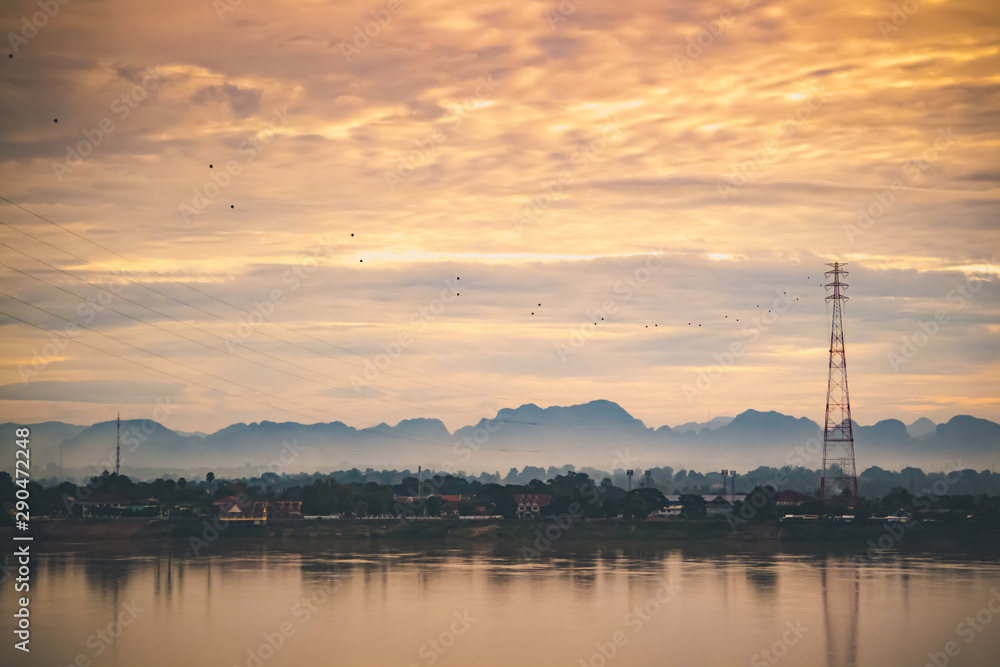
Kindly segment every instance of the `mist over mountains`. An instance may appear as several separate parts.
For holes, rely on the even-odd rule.
[[[355,468],[431,469],[446,472],[491,472],[526,466],[590,466],[604,470],[666,466],[708,471],[724,468],[746,470],[762,465],[821,467],[821,426],[810,419],[750,409],[734,417],[717,417],[709,422],[650,428],[612,401],[598,400],[582,405],[542,408],[532,404],[503,409],[494,417],[450,432],[440,420],[419,418],[357,430],[340,422],[306,424],[287,422],[236,423],[211,434],[183,434],[151,420],[128,420],[121,423],[122,473],[147,478],[166,473],[200,475],[209,468],[221,475],[311,472]],[[957,416],[940,425],[922,418],[909,425],[893,418],[867,426],[853,426],[858,471],[874,465],[893,471],[912,465],[931,472],[952,468],[990,469],[1000,457],[1000,424],[969,416]],[[14,428],[29,426],[33,477],[57,477],[61,466],[64,478],[97,474],[115,468],[115,421],[85,426],[53,422],[23,425],[7,423],[0,428],[4,461],[14,462]]]

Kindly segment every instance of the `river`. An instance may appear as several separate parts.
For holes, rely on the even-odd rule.
[[[873,665],[1000,665],[1000,586],[1000,561],[994,556],[965,557],[885,551],[859,562],[854,555],[798,551],[665,548],[648,545],[568,546],[528,559],[514,548],[495,545],[443,547],[438,543],[267,543],[219,540],[197,556],[185,541],[160,544],[108,541],[93,545],[50,545],[32,557],[30,655],[12,649],[16,639],[7,631],[1,653],[5,665],[110,665],[126,667],[231,666],[524,666]],[[0,610],[8,628],[17,603],[10,579],[0,588]]]

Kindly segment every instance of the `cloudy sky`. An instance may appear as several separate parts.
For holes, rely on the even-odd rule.
[[[848,262],[845,322],[854,417],[866,425],[885,418],[946,420],[959,413],[1000,420],[998,223],[1000,47],[994,3],[962,1],[816,3],[735,1],[294,2],[70,0],[64,4],[16,0],[3,3],[0,32],[7,36],[0,80],[0,421],[92,423],[115,417],[154,418],[177,430],[214,430],[238,421],[344,421],[357,427],[421,416],[441,418],[451,429],[521,403],[565,405],[606,397],[653,426],[768,409],[823,420],[830,316],[822,285],[827,262]]]

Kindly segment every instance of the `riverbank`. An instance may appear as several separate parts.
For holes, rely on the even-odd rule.
[[[532,545],[550,542],[588,542],[715,543],[721,546],[754,543],[789,545],[832,545],[862,548],[925,548],[939,550],[1000,549],[1000,529],[987,529],[961,524],[859,525],[747,523],[734,530],[725,520],[650,519],[642,521],[604,520],[579,520],[562,524],[550,519],[479,521],[446,520],[434,521],[383,521],[318,520],[279,522],[273,521],[264,526],[216,524],[210,521],[118,520],[77,521],[33,520],[31,531],[37,541],[55,543],[100,540],[128,540],[159,541],[194,538],[211,540],[249,538],[274,542],[322,540],[375,541],[411,540],[434,542],[491,542]],[[0,528],[0,540],[10,544],[12,528]]]

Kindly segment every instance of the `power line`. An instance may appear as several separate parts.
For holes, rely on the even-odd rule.
[[[211,373],[145,349],[94,329],[86,325],[79,324],[45,309],[4,293],[0,291],[0,296],[11,299],[75,326],[85,329],[116,342],[139,351],[229,384],[307,409],[322,412],[327,411],[289,399],[280,397],[262,390]],[[76,340],[81,345],[164,374],[176,379],[268,407],[277,409],[309,419],[315,419],[315,417],[299,412],[276,406],[220,389],[155,368],[120,355]],[[416,436],[406,436],[380,431],[380,435],[402,439],[435,444],[445,444],[452,446],[453,442],[444,441]],[[0,310],[0,314],[32,327],[50,333],[54,333],[47,329]],[[327,413],[344,419],[351,418],[332,412]],[[368,427],[377,429],[378,425],[368,425]]]
[[[40,311],[75,326],[85,329],[126,346],[190,370],[240,387],[251,391],[255,391],[271,398],[288,402],[307,409],[320,411],[319,409],[290,399],[280,397],[244,384],[214,374],[210,372],[132,344],[106,333],[102,332],[87,325],[74,322],[48,310],[0,291],[0,296],[8,298]],[[346,417],[331,412],[334,416]]]
[[[230,341],[223,337],[188,322],[184,321],[127,297],[113,294],[106,288],[88,281],[8,244],[2,244],[12,250],[41,263],[78,281],[109,293],[121,299],[185,326],[228,343],[234,343],[243,347],[249,351],[302,370],[326,377],[326,375],[305,366],[288,361],[271,354],[251,348],[242,341],[236,340]],[[143,324],[195,343],[217,352],[228,352],[193,338],[175,332],[148,321],[143,320],[102,303],[101,307]],[[416,406],[445,411],[464,416],[479,417],[480,415],[406,399],[366,395],[366,397],[399,405]],[[343,381],[331,378],[337,385],[307,377],[242,357],[235,358],[294,377],[335,389],[340,389],[352,386]],[[2,266],[80,299],[87,298],[34,275],[0,262]],[[358,387],[363,391],[367,388]]]
[[[197,344],[217,352],[226,352],[226,350],[220,349],[193,338],[188,337],[160,326],[154,323],[143,320],[107,305],[102,304],[101,308],[111,311],[137,322],[150,326],[164,332]],[[16,268],[0,262],[0,266],[4,267],[59,290],[78,298],[86,300],[86,298],[71,291],[47,281],[43,279]],[[310,378],[292,373],[287,371],[262,364],[253,360],[237,357],[242,360],[274,371],[285,373],[293,377],[317,383],[327,387],[338,388],[333,385]],[[215,336],[197,326],[181,321],[134,301],[118,295],[118,297],[135,304],[148,309],[155,313],[160,314],[174,321]],[[274,358],[280,361],[284,361],[265,353],[259,353]],[[88,284],[92,284],[79,278],[77,279]],[[258,352],[248,347],[247,349],[253,352]]]
[[[188,379],[123,356],[86,343],[77,339],[76,343],[83,346],[161,374],[168,376],[186,383],[198,386],[236,398],[252,402],[263,406],[310,419],[314,419],[314,417],[302,413],[266,403],[193,380]],[[0,310],[0,314],[26,325],[47,333],[55,333],[46,328],[38,325]]]
[[[166,280],[173,282],[221,303],[250,316],[255,316],[256,314],[184,282],[175,279],[149,268],[138,262],[55,222],[31,210],[0,195],[2,200],[58,228],[100,248],[116,256],[132,263]],[[511,398],[527,399],[532,402],[536,402],[540,400],[533,397],[496,394],[491,390],[485,390],[479,387],[457,382],[417,371],[395,364],[394,369],[441,383],[472,390],[485,396],[494,397],[498,399]],[[89,103],[92,106],[102,111],[107,111],[105,106],[49,75],[20,58],[16,58],[11,61],[30,71]],[[360,357],[370,362],[374,363],[368,356],[350,349],[337,345],[287,326],[277,322],[268,321],[273,325],[341,351]],[[156,293],[226,321],[233,322],[220,316],[147,287],[139,285]],[[294,344],[290,341],[274,337],[260,332],[267,337],[299,348],[314,354],[322,354]],[[175,148],[200,164],[204,165],[204,160],[190,153],[181,146],[175,146]],[[386,371],[382,371],[382,375],[413,383],[413,379],[400,376]],[[324,354],[321,355],[360,368],[364,367]],[[134,126],[148,135],[152,132],[133,121]],[[300,208],[287,201],[281,201],[282,205],[294,208]],[[44,117],[43,113],[18,99],[25,106],[34,110]],[[128,158],[133,157],[112,149],[118,154]],[[54,248],[51,244],[36,238],[32,237]],[[67,253],[83,261],[87,261],[68,253]],[[173,143],[167,140],[168,145]]]
[[[167,276],[82,235],[0,195],[1,200],[35,217],[106,251],[168,281],[182,286],[252,317],[259,315],[186,283]],[[350,349],[323,340],[277,322],[266,320],[270,324],[344,352],[372,361],[368,356]],[[161,296],[170,299],[221,320],[237,325],[241,324],[130,279],[124,276],[119,277]],[[486,396],[504,398],[493,393],[473,386],[447,380],[395,365],[394,368],[439,382],[473,390]],[[364,368],[363,364],[356,364],[325,353],[316,351],[257,330],[261,335],[308,352],[321,355],[358,368]],[[59,251],[106,272],[91,261],[85,259],[4,222],[0,221],[5,226],[26,235]],[[415,381],[383,370],[381,374],[407,381]],[[522,397],[535,401],[539,400],[531,397]]]
[[[52,225],[167,281],[172,282],[252,317],[259,315],[187,283],[168,276],[81,234],[74,231],[1,195],[0,199],[45,222]],[[399,371],[431,380],[421,382],[431,386],[435,383],[450,385],[500,399],[507,398],[489,390],[413,370],[397,364],[392,367]],[[123,276],[118,277],[160,296],[197,310],[210,316],[238,326],[242,324]],[[18,64],[64,89],[102,111],[106,111],[105,107],[78,91],[17,58]],[[332,343],[277,322],[263,320],[269,323],[308,339],[361,358],[372,364],[372,359],[366,355]],[[311,354],[317,354],[357,368],[365,368],[364,364],[356,364],[337,357],[304,347],[293,342],[257,330],[262,336],[297,348]],[[15,227],[1,221],[4,225],[50,247],[101,270],[98,265]],[[177,333],[109,307],[108,309],[139,322],[217,351],[218,349],[192,338]],[[457,414],[470,415],[453,409],[402,399],[396,400],[383,396],[366,396],[393,403],[417,405]],[[206,330],[130,299],[120,297],[125,300],[179,323],[211,336],[221,337]],[[273,359],[283,364],[321,375],[316,371],[255,349],[242,343],[238,343],[253,353]],[[236,358],[295,377],[320,384],[324,383],[242,357]],[[52,268],[100,289],[104,289],[15,248],[15,250]],[[380,374],[406,382],[420,382],[383,369]],[[58,289],[63,289],[53,284],[9,266],[7,267]],[[16,100],[24,106],[45,117],[44,113],[21,100]],[[178,146],[178,150],[201,163],[201,159]],[[148,134],[149,130],[133,122],[134,127]],[[113,151],[124,157],[133,158],[111,147]],[[286,201],[282,201],[283,205],[298,208]],[[83,298],[67,290],[62,290],[78,298]],[[531,397],[522,397],[534,402],[539,399]],[[340,388],[326,383],[331,388]],[[335,380],[345,385],[343,381]]]

